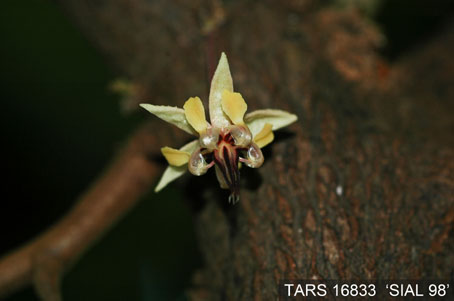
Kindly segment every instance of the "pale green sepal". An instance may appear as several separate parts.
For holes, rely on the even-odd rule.
[[[161,190],[171,182],[183,175],[187,170],[188,170],[187,165],[188,164],[181,166],[168,166],[164,172],[161,178],[154,191],[157,193]]]
[[[178,167],[174,166],[168,166],[164,172],[160,180],[155,189],[155,192],[159,192],[161,190],[171,182],[173,181],[184,174],[188,169],[186,164]],[[190,153],[194,152],[199,146],[199,142],[198,140],[194,140],[180,148],[179,150],[184,151]]]
[[[230,123],[227,117],[224,113],[222,109],[222,93],[226,90],[233,93],[233,82],[230,71],[228,63],[227,58],[223,51],[217,67],[212,79],[211,84],[209,99],[209,107],[210,119],[212,126],[219,128],[228,127]]]
[[[140,104],[140,106],[161,119],[176,126],[181,129],[188,133],[193,135],[198,136],[198,134],[191,126],[187,121],[184,110],[180,108],[176,107],[158,105],[146,104]]]
[[[249,128],[253,136],[257,134],[262,130],[266,123],[272,124],[272,130],[274,131],[286,126],[294,122],[298,119],[296,115],[289,113],[285,111],[272,109],[264,109],[260,110],[254,111],[245,115],[244,120],[246,124]]]

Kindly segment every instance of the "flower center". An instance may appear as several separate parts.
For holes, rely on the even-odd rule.
[[[247,126],[241,125],[232,125],[220,130],[213,128],[209,128],[205,134],[201,135],[199,140],[201,147],[192,154],[188,166],[189,171],[195,175],[203,175],[211,166],[216,165],[217,176],[220,183],[221,187],[230,189],[231,194],[228,201],[235,203],[239,201],[239,190],[240,176],[239,169],[241,162],[250,167],[255,168],[260,167],[263,162],[263,156],[261,150],[252,140],[252,135]]]
[[[219,169],[222,178],[227,185],[230,190],[231,194],[229,197],[229,202],[236,203],[239,199],[239,184],[240,180],[239,167],[239,155],[241,150],[245,150],[241,146],[237,146],[233,137],[229,131],[225,134],[220,133],[219,141],[217,147],[213,153],[213,158],[216,165]]]

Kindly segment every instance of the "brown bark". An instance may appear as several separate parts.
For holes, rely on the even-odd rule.
[[[220,188],[201,186],[203,193],[191,190],[191,198],[207,200],[195,219],[200,246],[206,266],[194,276],[194,288],[188,292],[192,298],[276,300],[278,280],[286,278],[300,279],[447,278],[454,271],[453,129],[453,73],[454,25],[447,26],[446,33],[396,63],[388,64],[376,52],[383,40],[378,30],[358,13],[322,7],[311,1],[255,2],[251,1],[204,2],[124,0],[118,1],[92,1],[68,0],[62,2],[68,12],[121,73],[130,77],[151,103],[181,105],[188,96],[198,95],[207,100],[208,82],[206,75],[222,50],[228,55],[236,90],[242,93],[251,110],[270,107],[288,110],[298,115],[300,121],[276,137],[276,141],[265,151],[266,161],[260,171],[241,170],[246,183],[256,178],[255,184],[244,187],[239,205],[225,209],[226,198],[216,193]]]

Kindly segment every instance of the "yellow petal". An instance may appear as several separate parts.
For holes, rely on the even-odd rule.
[[[229,117],[233,124],[239,125],[244,124],[243,118],[245,113],[247,110],[247,105],[240,93],[232,92],[224,90],[222,96],[222,108],[226,115]]]
[[[190,153],[183,151],[171,148],[166,146],[166,147],[161,148],[161,151],[164,156],[169,164],[169,165],[176,166],[181,166],[185,164],[189,161],[190,155]]]
[[[189,123],[199,134],[205,132],[207,127],[207,124],[205,116],[205,111],[202,102],[199,97],[192,97],[187,100],[183,106],[186,118]]]
[[[185,174],[188,170],[187,166],[181,165],[183,166],[175,166],[169,165],[164,172],[156,187],[155,188],[155,192],[158,192],[168,185],[168,184]],[[188,152],[186,153],[191,153],[196,150],[199,146],[199,141],[198,139],[190,142],[179,149],[181,151]],[[184,116],[184,111],[183,114]]]
[[[272,142],[274,138],[274,135],[272,131],[272,125],[268,123],[266,123],[262,129],[254,138],[254,142],[261,148],[262,148]]]

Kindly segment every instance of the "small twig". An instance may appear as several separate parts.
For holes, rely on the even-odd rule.
[[[153,152],[157,151],[157,147],[161,143],[155,143],[158,139],[156,131],[152,132],[149,126],[144,126],[136,132],[110,167],[79,200],[71,211],[59,222],[35,239],[0,259],[0,297],[3,297],[29,284],[33,283],[39,295],[45,300],[60,300],[59,284],[61,276],[82,254],[90,246],[120,218],[137,203],[140,198],[149,188],[159,170],[147,157]]]

